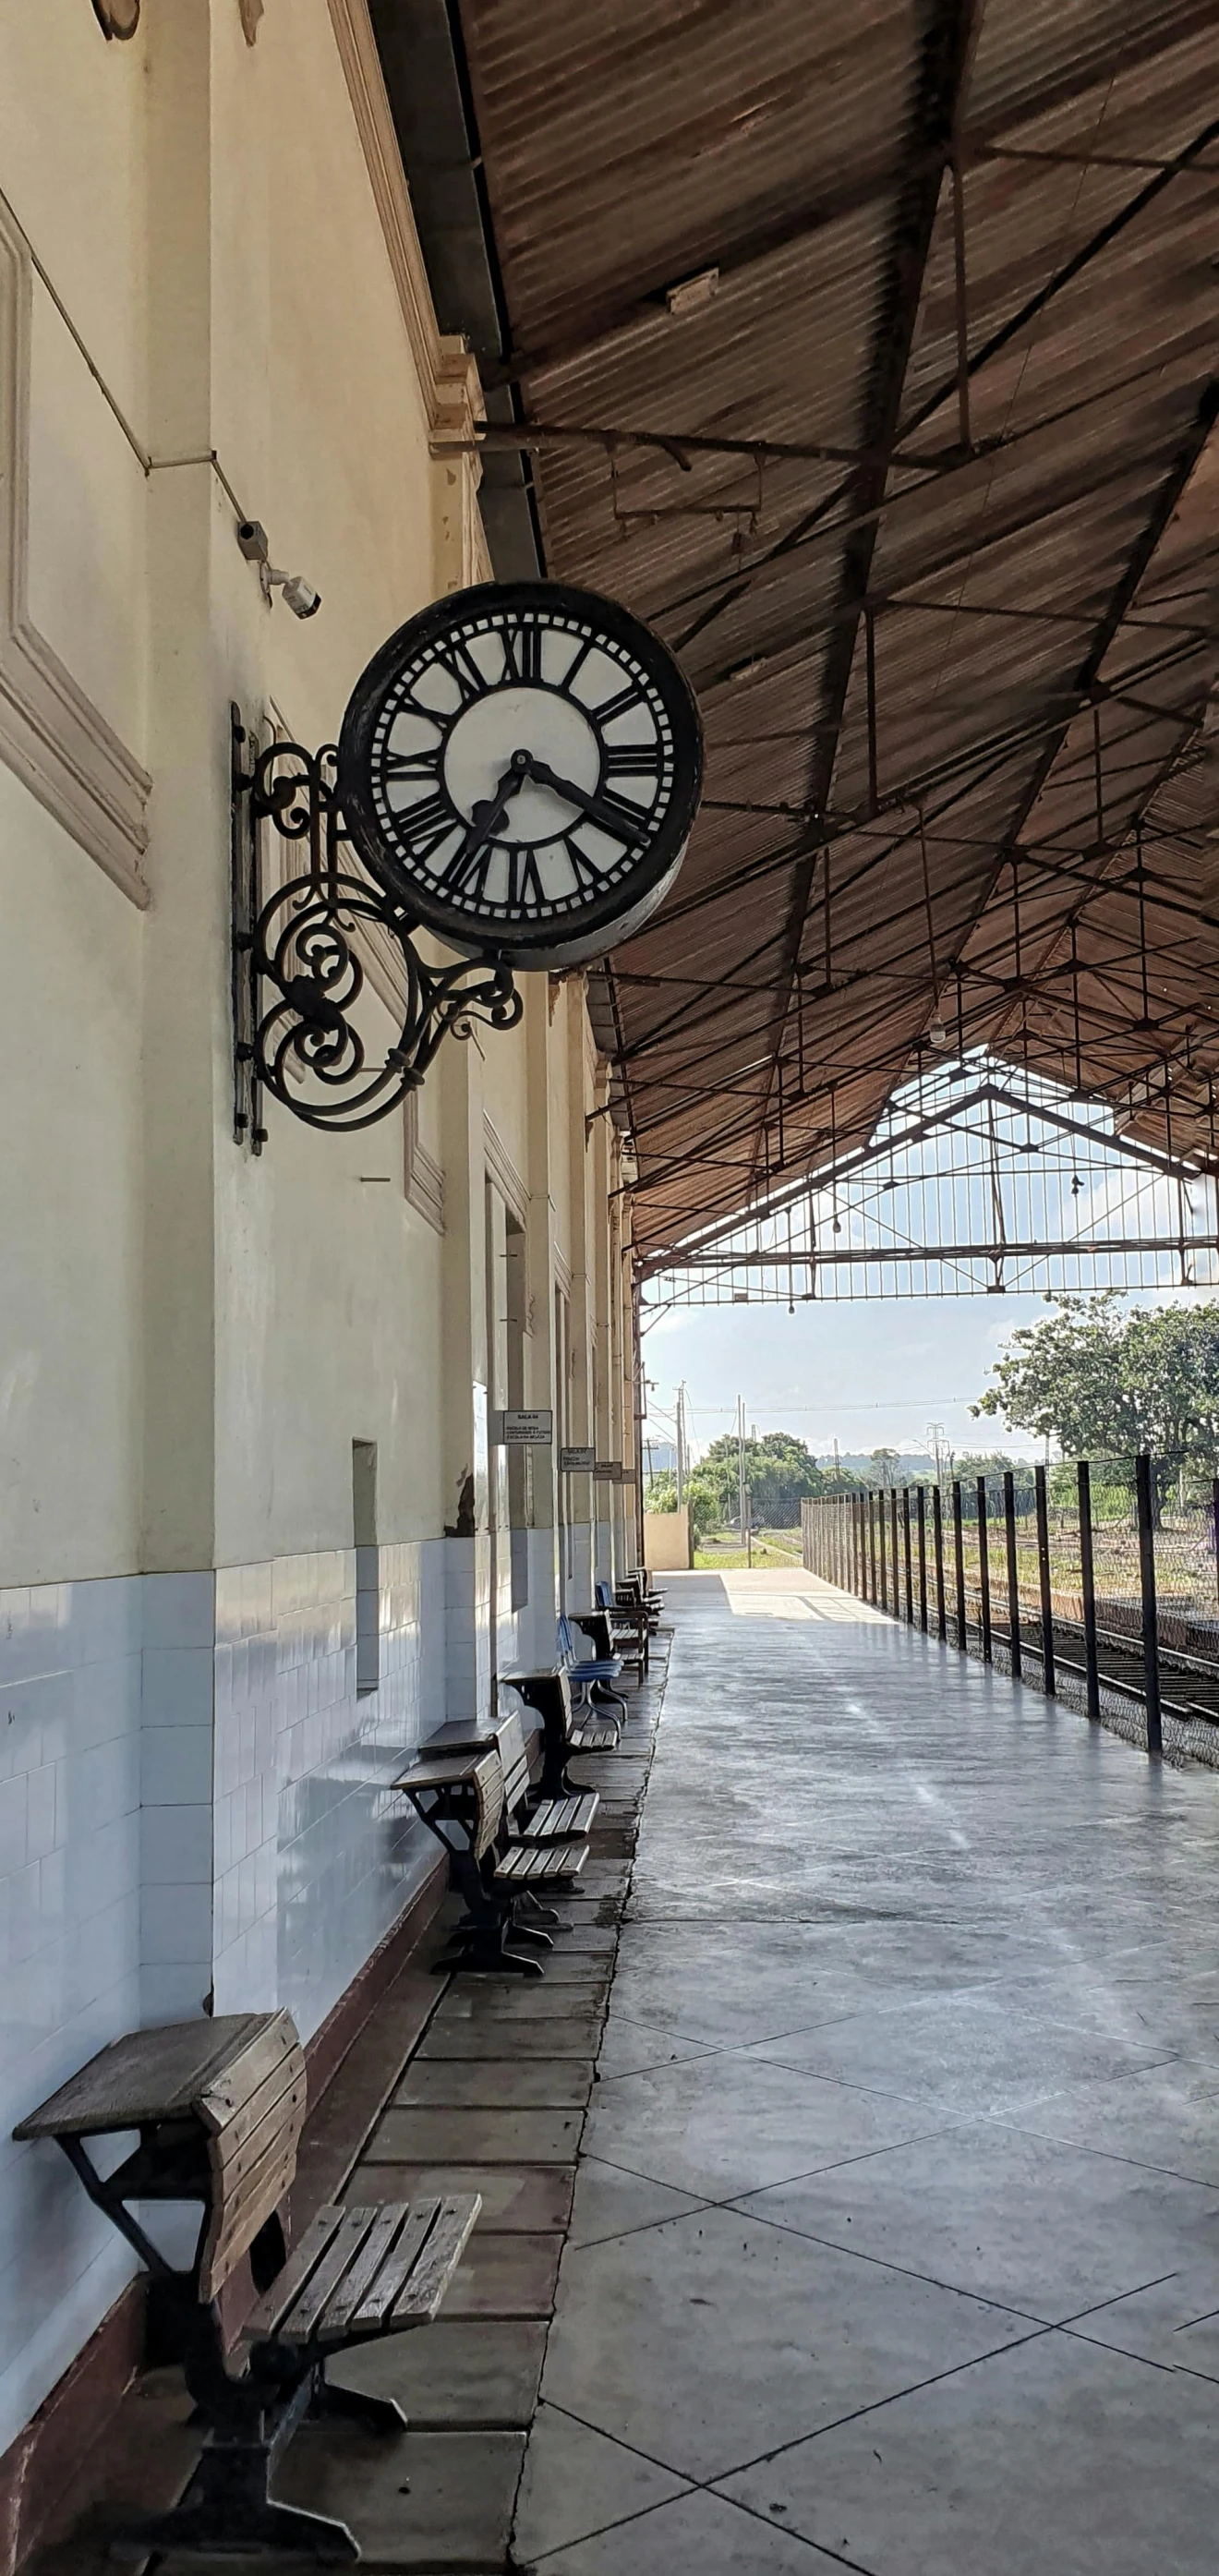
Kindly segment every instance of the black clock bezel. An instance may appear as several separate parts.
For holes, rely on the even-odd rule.
[[[694,695],[669,649],[650,629],[617,602],[563,584],[540,581],[474,585],[434,602],[400,627],[374,655],[352,691],[339,734],[337,793],[351,840],[377,882],[420,922],[465,956],[496,956],[519,968],[551,969],[588,961],[640,927],[661,902],[681,864],[699,803],[702,775],[702,728]],[[435,896],[412,868],[401,864],[385,832],[372,791],[372,748],[386,698],[405,665],[443,642],[473,614],[514,612],[576,618],[640,663],[663,702],[672,733],[674,781],[667,813],[638,863],[593,901],[547,918],[522,918],[517,924],[489,919],[481,929],[476,915]]]

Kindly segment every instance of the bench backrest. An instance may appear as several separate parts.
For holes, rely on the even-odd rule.
[[[211,2179],[211,2214],[200,2260],[200,2297],[213,2300],[266,2221],[274,2214],[292,2183],[306,2107],[306,2072],[303,2052],[292,2017],[283,2010],[222,2071],[199,2098],[198,2111],[208,2135],[208,2157]]]
[[[470,1847],[476,1861],[483,1858],[497,1838],[505,1806],[504,1769],[498,1749],[492,1749],[479,1759],[472,1776],[476,1805]]]
[[[610,1585],[605,1579],[598,1579],[595,1588],[597,1606],[608,1611],[612,1609],[613,1603]]]
[[[569,1674],[565,1665],[560,1665],[550,1671],[520,1677],[504,1676],[501,1681],[520,1693],[526,1705],[540,1717],[544,1733],[549,1737],[555,1729],[564,1745],[568,1742],[575,1721]]]
[[[569,1619],[564,1612],[558,1617],[557,1626],[558,1650],[561,1658],[566,1662],[574,1661],[575,1655]]]
[[[503,1802],[511,1816],[525,1799],[530,1785],[530,1772],[521,1718],[518,1711],[500,1719],[495,1731],[503,1777]]]

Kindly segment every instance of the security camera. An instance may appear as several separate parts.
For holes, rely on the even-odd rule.
[[[321,595],[301,574],[290,574],[271,566],[266,528],[258,521],[239,522],[236,532],[238,546],[245,559],[257,565],[263,596],[270,605],[274,589],[280,588],[285,603],[296,617],[303,620],[316,614],[321,604]]]
[[[315,616],[321,605],[321,594],[302,575],[278,576],[272,574],[272,581],[278,580],[284,602],[296,617],[303,620]]]
[[[274,589],[279,589],[284,602],[296,617],[303,620],[316,614],[321,604],[321,594],[301,574],[289,574],[264,561],[259,564],[260,580],[264,596],[270,604]]]

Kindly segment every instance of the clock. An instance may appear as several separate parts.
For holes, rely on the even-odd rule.
[[[559,969],[593,959],[639,928],[661,902],[681,864],[698,803],[702,762],[701,726],[688,683],[665,645],[617,603],[558,584],[523,582],[475,586],[436,602],[401,628],[374,657],[352,693],[340,734],[337,793],[349,835],[372,876],[415,918],[464,955],[494,956],[521,968]]]

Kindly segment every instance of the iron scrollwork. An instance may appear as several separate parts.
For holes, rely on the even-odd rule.
[[[432,968],[414,947],[417,919],[343,858],[348,839],[336,793],[336,748],[329,745],[314,753],[279,739],[256,751],[234,709],[232,723],[233,893],[233,996],[236,1064],[235,1133],[258,1153],[267,1137],[261,1114],[264,1089],[304,1122],[326,1130],[362,1130],[392,1113],[422,1080],[447,1032],[468,1039],[476,1019],[502,1031],[518,1024],[524,1007],[507,962],[491,957]],[[399,1033],[380,1061],[372,1061],[355,1014],[368,984],[371,965],[378,998],[401,1010]],[[299,845],[307,867],[263,892],[263,827],[268,824],[280,843]]]

